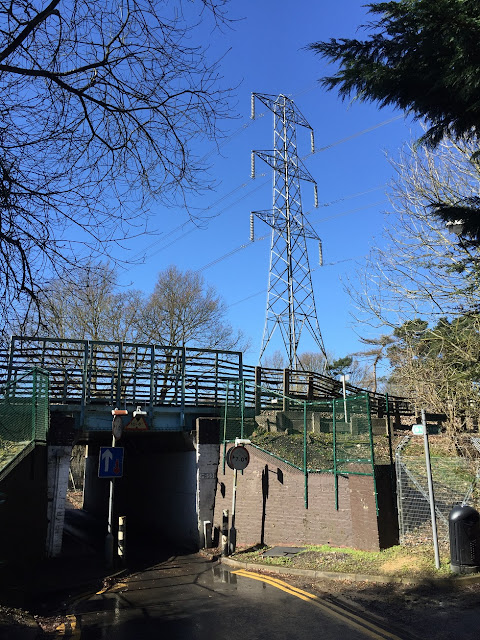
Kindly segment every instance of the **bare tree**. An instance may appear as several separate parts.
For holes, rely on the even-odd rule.
[[[377,376],[377,368],[381,360],[385,358],[387,347],[393,343],[394,339],[389,335],[382,335],[376,338],[368,338],[360,337],[360,341],[364,344],[369,346],[372,348],[350,354],[357,357],[371,359],[372,379],[371,384],[366,385],[372,388],[372,392],[377,392],[378,379]],[[367,376],[365,371],[364,371],[362,383],[365,383]]]
[[[207,285],[201,275],[191,271],[181,272],[176,266],[171,266],[160,272],[153,292],[146,302],[140,327],[140,335],[144,341],[166,345],[187,346],[200,348],[245,350],[248,345],[241,331],[234,331],[226,319],[226,305],[213,287]]]
[[[478,335],[480,312],[478,295],[480,280],[479,248],[460,239],[430,211],[434,202],[455,203],[478,193],[480,186],[480,165],[473,157],[477,146],[473,143],[443,141],[435,151],[422,147],[408,146],[393,164],[397,174],[390,196],[393,211],[386,216],[386,225],[381,243],[377,243],[359,274],[360,285],[349,289],[356,304],[356,318],[373,326],[392,330],[393,343],[388,344],[388,336],[363,340],[375,347],[364,355],[375,357],[386,352],[392,368],[391,382],[395,387],[395,392],[412,398],[419,408],[424,407],[449,415],[449,427],[454,430],[464,425],[467,414],[472,418],[477,414],[477,385],[480,379],[478,368]],[[374,346],[377,340],[381,342],[386,337],[385,345]]]
[[[321,374],[325,374],[326,364],[326,359],[324,355],[320,352],[304,352],[299,355],[299,361],[300,365],[303,369],[307,371],[316,372]]]
[[[390,195],[392,210],[387,217],[382,239],[376,242],[365,264],[359,268],[357,284],[347,286],[356,306],[355,318],[376,327],[395,328],[414,316],[437,318],[446,315],[458,315],[478,309],[479,265],[479,250],[463,243],[431,213],[431,204],[440,200],[453,203],[480,190],[480,165],[470,160],[476,148],[473,143],[460,144],[444,141],[435,152],[424,147],[406,146],[398,160],[392,161],[397,174]]]
[[[116,268],[110,265],[90,263],[84,268],[74,269],[61,278],[50,281],[39,294],[38,300],[41,310],[41,319],[40,324],[34,313],[31,319],[16,329],[27,336],[36,334],[65,339],[102,340],[115,342],[136,341],[139,326],[146,298],[142,292],[130,289],[124,290],[119,289]]]
[[[4,286],[0,295],[0,317],[5,317],[15,304],[36,302],[37,293],[46,276],[52,278],[68,265],[89,264],[92,255],[107,255],[112,246],[145,231],[149,222],[148,210],[153,200],[161,197],[163,203],[189,189],[201,188],[202,165],[194,154],[194,144],[217,136],[217,118],[228,115],[228,93],[223,89],[216,62],[211,62],[195,28],[205,20],[213,27],[225,22],[224,0],[199,0],[188,6],[164,0],[101,0],[89,3],[84,0],[16,0],[0,3],[0,278]]]
[[[288,364],[282,351],[278,350],[274,350],[271,354],[264,356],[260,364],[260,366],[267,368],[279,369],[281,370],[287,368]]]
[[[39,325],[34,313],[31,320],[15,329],[26,335],[44,335],[61,338],[114,342],[138,342],[177,347],[187,346],[200,348],[244,350],[249,346],[241,331],[235,331],[226,320],[226,306],[213,287],[207,285],[201,275],[188,271],[183,273],[174,265],[159,273],[154,290],[150,295],[138,290],[120,288],[116,267],[103,263],[90,263],[87,268],[73,269],[62,278],[53,280],[40,292],[41,320]]]
[[[365,386],[366,369],[357,359],[350,356],[337,358],[330,353],[327,354],[328,358],[326,363],[325,356],[319,352],[303,352],[299,357],[302,368],[307,371],[310,371],[329,376],[334,377],[343,373],[349,376],[349,382],[353,385],[362,387]]]

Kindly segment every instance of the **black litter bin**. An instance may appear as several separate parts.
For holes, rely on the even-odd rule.
[[[480,571],[480,514],[473,508],[466,505],[455,505],[449,515],[449,529],[451,568],[452,572],[457,573],[472,573]]]

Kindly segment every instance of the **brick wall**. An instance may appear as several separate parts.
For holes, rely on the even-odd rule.
[[[241,546],[264,543],[270,546],[280,544],[286,545],[327,544],[334,546],[346,546],[366,550],[377,550],[382,546],[379,534],[375,502],[373,478],[369,476],[338,477],[338,511],[335,506],[334,474],[311,474],[308,479],[308,510],[304,505],[304,474],[249,445],[250,463],[244,473],[238,472],[236,514],[237,544]],[[227,466],[223,475],[223,461],[221,456],[218,474],[215,507],[214,524],[217,536],[221,527],[222,509],[232,511],[233,471]]]

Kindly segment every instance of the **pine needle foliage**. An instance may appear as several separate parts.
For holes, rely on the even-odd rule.
[[[362,26],[372,34],[365,40],[340,38],[312,44],[308,47],[330,61],[340,65],[336,75],[321,79],[323,86],[330,90],[336,88],[342,98],[353,96],[362,100],[378,103],[382,107],[389,106],[398,107],[429,123],[429,128],[421,139],[422,143],[435,146],[446,136],[456,139],[464,137],[476,137],[480,130],[480,51],[478,44],[480,37],[480,5],[474,0],[403,0],[367,4],[369,13],[380,18]]]

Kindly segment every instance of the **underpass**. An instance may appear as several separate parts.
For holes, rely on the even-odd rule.
[[[121,410],[122,435],[115,444],[123,448],[124,464],[122,476],[115,478],[115,494],[112,524],[115,535],[119,515],[127,517],[130,545],[147,540],[174,540],[181,548],[194,549],[202,545],[203,522],[212,508],[211,486],[202,506],[202,484],[211,483],[211,470],[201,468],[197,439],[199,420],[210,424],[207,431],[215,436],[207,442],[219,443],[228,395],[229,406],[238,408],[238,419],[254,426],[256,418],[273,410],[286,418],[292,398],[308,401],[342,396],[342,382],[311,372],[267,369],[245,365],[242,353],[169,346],[14,336],[9,349],[0,354],[0,382],[4,436],[8,441],[8,429],[29,406],[25,420],[38,420],[39,406],[35,380],[48,380],[48,390],[42,401],[48,412],[48,424],[39,438],[35,433],[21,452],[14,455],[1,472],[8,485],[11,530],[4,536],[15,537],[15,527],[42,542],[29,546],[38,553],[43,544],[47,555],[54,557],[61,553],[70,462],[73,444],[85,446],[85,467],[83,489],[83,509],[100,523],[108,522],[110,480],[98,477],[100,448],[112,445],[112,411]],[[378,416],[397,416],[409,409],[405,400],[369,393],[370,408]],[[11,556],[21,555],[25,545],[25,541],[13,548]],[[362,391],[348,384],[345,392],[352,394]]]

